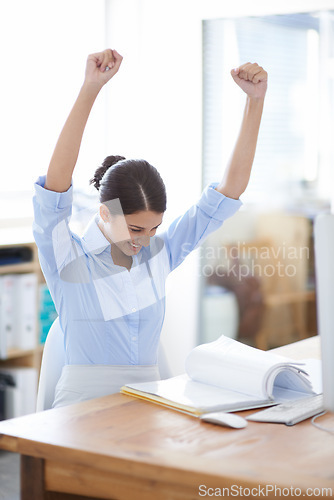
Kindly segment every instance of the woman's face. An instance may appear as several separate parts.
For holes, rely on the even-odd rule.
[[[111,242],[117,245],[117,246],[125,255],[130,256],[138,254],[143,246],[149,246],[150,238],[155,235],[158,226],[162,223],[163,213],[158,213],[150,211],[142,211],[128,215],[119,215],[109,217],[109,221],[104,224],[104,233]]]

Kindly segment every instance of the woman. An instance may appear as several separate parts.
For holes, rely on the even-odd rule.
[[[59,315],[59,320],[64,336],[66,363],[56,389],[54,406],[60,406],[116,392],[127,382],[158,380],[157,353],[165,309],[165,279],[206,236],[221,226],[224,220],[234,214],[241,205],[239,197],[247,186],[254,157],[267,83],[267,73],[256,64],[247,63],[231,72],[235,81],[247,94],[246,107],[238,140],[222,181],[207,187],[198,202],[183,215],[173,222],[166,232],[156,236],[156,231],[161,223],[166,206],[165,185],[156,169],[143,160],[126,160],[122,157],[107,157],[91,181],[100,192],[100,211],[90,223],[82,238],[73,233],[68,226],[72,204],[72,175],[77,159],[84,129],[92,107],[101,89],[119,70],[123,58],[114,50],[108,50],[88,56],[84,82],[56,145],[46,176],[40,177],[35,185],[34,208],[35,212],[34,235],[39,251],[40,263]]]

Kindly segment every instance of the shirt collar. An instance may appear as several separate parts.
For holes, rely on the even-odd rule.
[[[85,249],[87,252],[95,255],[99,255],[109,247],[110,247],[110,243],[103,234],[99,227],[98,228],[98,223],[101,219],[99,214],[95,214],[92,218],[88,224],[86,228],[82,239]],[[143,247],[137,256],[135,254],[133,261],[134,265],[142,263]]]
[[[100,218],[99,214],[95,214],[90,221],[85,231],[82,239],[86,250],[90,253],[97,255],[103,252],[110,244],[98,226],[98,221],[99,223]]]

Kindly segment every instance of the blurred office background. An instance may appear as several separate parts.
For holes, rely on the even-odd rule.
[[[167,312],[162,336],[174,374],[183,373],[185,355],[197,343],[211,341],[222,333],[267,350],[317,333],[316,320],[312,233],[315,214],[329,209],[334,196],[334,173],[333,164],[334,0],[226,1],[214,0],[17,0],[0,3],[1,99],[1,140],[0,227],[11,241],[28,239],[32,218],[32,186],[35,179],[45,173],[57,138],[82,82],[87,54],[109,47],[116,48],[124,57],[121,70],[115,79],[101,92],[88,123],[74,177],[75,195],[73,227],[80,232],[98,206],[97,192],[87,184],[94,170],[107,155],[115,154],[146,159],[159,169],[167,187],[168,203],[163,228],[198,199],[204,186],[213,181],[219,181],[234,145],[242,117],[245,96],[230,78],[230,70],[246,61],[258,62],[269,71],[269,85],[251,181],[242,199],[243,208],[171,275],[167,285]]]

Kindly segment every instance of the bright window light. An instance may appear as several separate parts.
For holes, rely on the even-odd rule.
[[[326,34],[317,16],[306,14],[284,15],[227,19],[211,19],[203,22],[204,101],[203,106],[203,185],[207,184],[228,161],[237,133],[245,97],[233,84],[230,77],[230,69],[246,61],[257,62],[269,72],[268,89],[251,180],[242,198],[244,202],[255,205],[266,203],[270,206],[290,206],[312,190],[313,196],[328,198],[328,184],[324,177],[333,154],[333,141],[328,141],[328,135],[333,128],[333,116],[329,114],[331,89],[329,85],[331,50],[333,33],[331,20],[326,16]]]
[[[45,174],[55,145],[64,122],[72,106],[83,80],[86,59],[88,54],[104,48],[105,32],[103,20],[104,12],[104,0],[60,0],[56,2],[49,0],[17,0],[13,2],[7,1],[0,2],[0,46],[2,66],[1,89],[1,106],[0,123],[2,134],[0,153],[0,160],[2,171],[2,182],[0,183],[1,217],[22,216],[31,210],[31,196],[34,182],[39,175]],[[102,98],[94,109],[88,128],[90,141],[84,144],[82,154],[79,159],[81,165],[76,174],[76,182],[77,186],[86,184],[99,159],[99,153],[104,145],[104,114]]]

